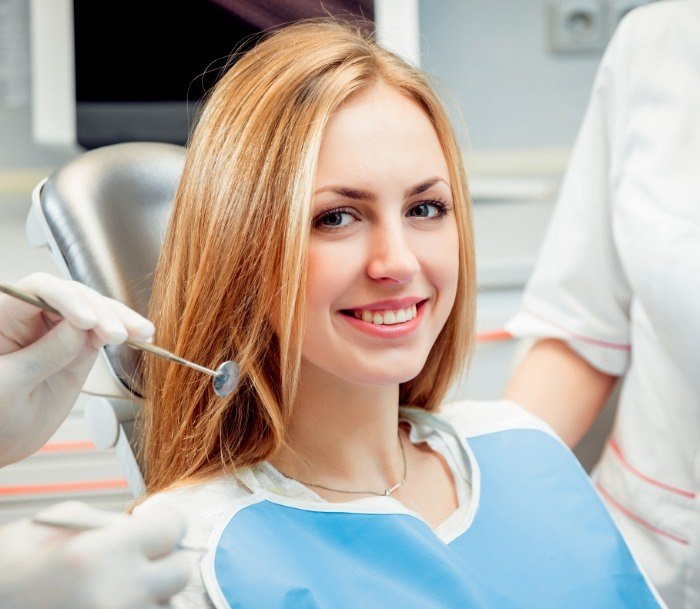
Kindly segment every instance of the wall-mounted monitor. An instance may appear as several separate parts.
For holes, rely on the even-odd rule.
[[[232,52],[253,42],[263,31],[283,23],[330,13],[349,19],[359,16],[374,21],[377,40],[417,65],[419,61],[418,0],[284,0],[261,4],[248,0],[188,0],[176,3],[163,0],[122,0],[117,3],[104,3],[91,0],[32,0],[30,22],[32,57],[32,120],[34,141],[43,144],[74,145],[87,149],[128,141],[158,141],[185,144],[198,103],[213,84]]]

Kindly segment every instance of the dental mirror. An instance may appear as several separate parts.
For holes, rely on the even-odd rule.
[[[160,357],[192,368],[213,377],[212,384],[215,394],[221,397],[226,397],[234,390],[238,383],[240,374],[238,365],[233,361],[225,361],[215,371],[180,357],[160,347],[144,342],[128,339],[124,342],[132,348],[148,352]],[[8,285],[0,283],[0,291],[62,318],[60,312],[40,298]]]

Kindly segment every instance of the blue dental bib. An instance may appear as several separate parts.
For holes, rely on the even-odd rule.
[[[584,471],[569,450],[554,437],[537,429],[510,429],[470,438],[461,444],[472,469],[472,506],[463,530],[452,539],[441,539],[420,517],[389,496],[343,503],[298,502],[266,492],[254,493],[214,530],[201,568],[205,586],[217,609],[349,609],[381,607],[385,609],[478,608],[596,609],[664,607],[647,582]]]

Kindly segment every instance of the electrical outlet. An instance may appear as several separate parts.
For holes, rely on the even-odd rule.
[[[550,0],[548,4],[548,28],[550,49],[554,52],[587,52],[603,50],[607,41],[607,31],[603,0]]]
[[[608,37],[612,36],[613,33],[622,19],[629,11],[643,5],[648,4],[653,0],[607,0],[607,11]]]

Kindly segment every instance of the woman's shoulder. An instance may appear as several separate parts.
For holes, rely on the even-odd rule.
[[[173,599],[172,606],[177,608],[200,609],[212,609],[212,605],[205,590],[199,570],[202,554],[208,546],[212,532],[221,519],[250,497],[251,493],[239,483],[236,477],[224,474],[209,480],[184,484],[150,495],[134,508],[134,514],[154,510],[158,512],[164,505],[179,512],[185,521],[186,531],[181,543],[191,560],[191,576],[187,587]]]
[[[473,437],[506,431],[527,429],[540,431],[558,439],[557,435],[549,425],[514,402],[507,400],[479,401],[464,400],[446,402],[435,413],[426,413],[428,418],[432,417],[446,422],[461,436],[466,438]],[[413,413],[418,409],[405,409]]]
[[[134,514],[154,510],[158,510],[164,506],[179,512],[185,520],[187,528],[186,543],[194,545],[203,545],[207,540],[209,534],[221,517],[235,509],[237,505],[248,500],[251,494],[250,490],[240,483],[236,477],[227,474],[223,474],[217,477],[203,481],[188,483],[152,494],[135,507]]]

